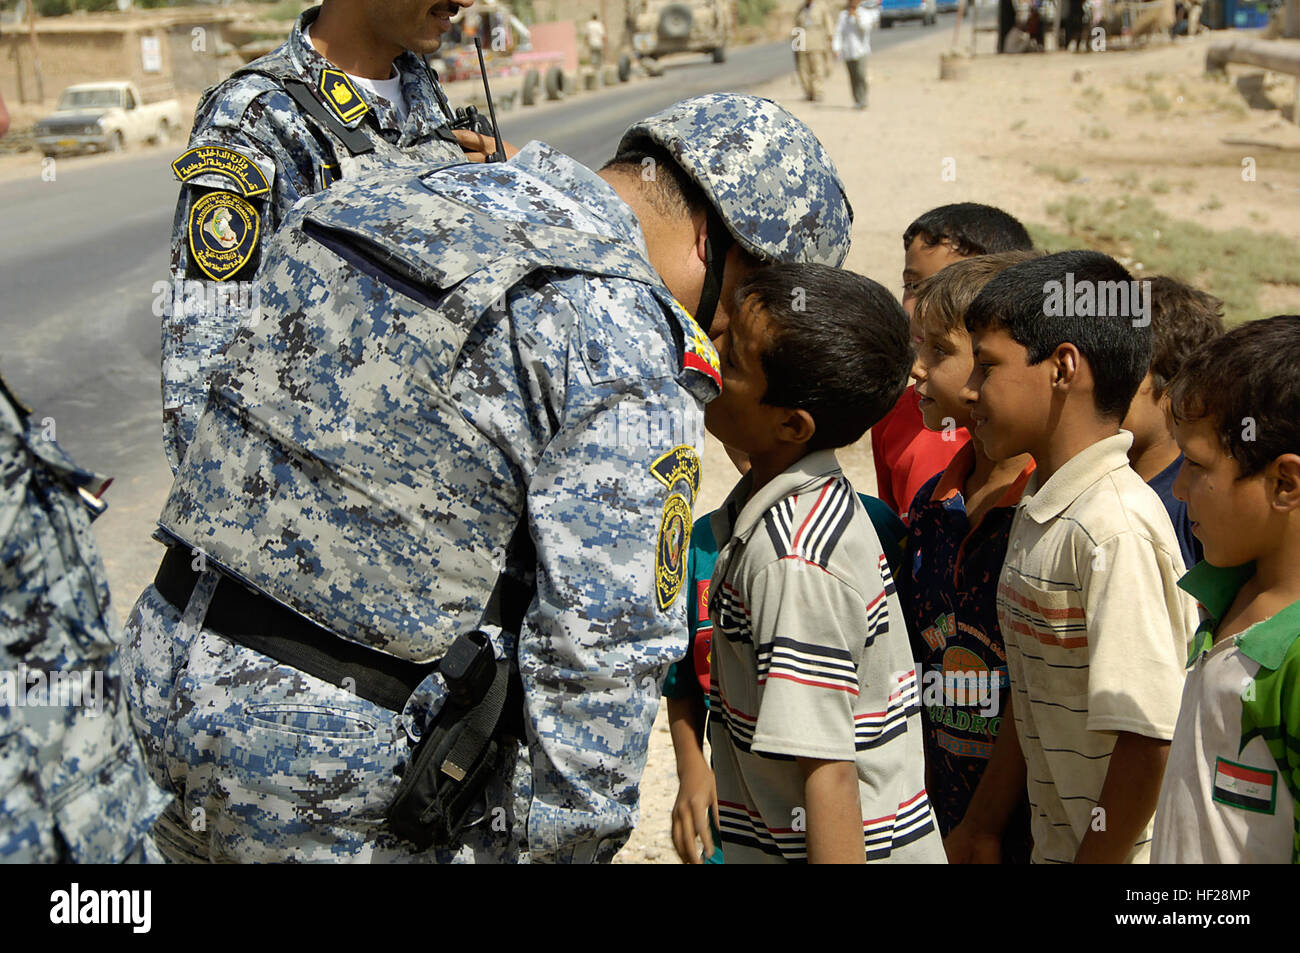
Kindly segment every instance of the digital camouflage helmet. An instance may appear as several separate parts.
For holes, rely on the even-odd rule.
[[[849,251],[853,213],[834,162],[809,127],[776,102],[754,96],[716,93],[686,99],[629,127],[616,150],[621,153],[651,142],[667,150],[691,179],[699,185],[737,243],[760,260],[781,263],[819,263],[838,268]]]

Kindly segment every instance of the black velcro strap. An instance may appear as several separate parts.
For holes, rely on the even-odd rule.
[[[462,722],[462,729],[451,751],[438,769],[458,781],[463,780],[469,771],[487,747],[498,727],[508,694],[508,683],[511,677],[509,660],[501,660],[497,664],[492,683],[482,699],[468,714]]]
[[[283,82],[286,90],[305,112],[320,124],[327,128],[342,142],[352,155],[366,154],[374,150],[373,144],[365,134],[356,129],[349,128],[327,110],[311,91],[310,87],[301,80],[286,78]]]
[[[202,624],[226,638],[284,664],[341,687],[394,712],[400,712],[415,689],[437,666],[437,662],[420,664],[395,657],[342,638],[266,596],[222,575]],[[156,590],[183,614],[200,575],[192,569],[189,553],[181,546],[171,546],[164,557],[154,582]]]

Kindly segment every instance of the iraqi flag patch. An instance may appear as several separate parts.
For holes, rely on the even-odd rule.
[[[1213,799],[1217,802],[1258,813],[1273,814],[1276,806],[1277,784],[1277,771],[1254,768],[1232,762],[1222,758],[1216,758]]]

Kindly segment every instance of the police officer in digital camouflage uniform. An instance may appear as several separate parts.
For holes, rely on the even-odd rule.
[[[773,101],[717,93],[683,102],[633,126],[599,175],[537,141],[506,163],[347,179],[293,210],[263,262],[260,322],[239,330],[159,521],[172,546],[127,624],[132,715],[153,772],[181,797],[154,832],[168,858],[199,860],[608,861],[625,842],[637,818],[638,788],[664,672],[686,647],[683,577],[703,440],[702,408],[721,386],[717,357],[706,331],[722,332],[737,282],[763,261],[842,263],[853,217],[834,164],[809,129]],[[515,661],[522,684],[522,744],[507,738],[487,789],[482,819],[454,847],[419,850],[384,821],[415,743],[447,702],[443,675],[428,668],[462,632],[487,631],[498,657]],[[487,597],[505,577],[527,587],[521,628],[497,625]],[[522,524],[535,555],[517,560],[508,542]]]
[[[450,129],[451,111],[437,79],[419,55],[436,50],[453,14],[473,0],[441,0],[431,5],[429,0],[328,0],[302,14],[287,42],[205,92],[198,106],[189,147],[172,165],[182,186],[174,222],[171,255],[172,284],[165,298],[162,329],[162,374],[165,450],[174,471],[182,458],[206,399],[212,366],[256,302],[251,284],[270,239],[296,200],[367,169],[414,162],[424,167],[481,158],[496,144],[472,131]]]
[[[91,534],[89,514],[104,508],[96,496],[105,481],[76,467],[54,442],[45,422],[33,421],[0,379],[0,862],[42,863],[61,862],[109,863],[160,859],[148,832],[170,798],[150,780],[128,720],[117,657],[120,630],[111,606],[103,569]]]

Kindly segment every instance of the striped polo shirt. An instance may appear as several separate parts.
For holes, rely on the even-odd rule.
[[[1240,589],[1255,573],[1255,563],[1224,569],[1202,561],[1179,584],[1199,600],[1204,617],[1192,649],[1182,704],[1156,812],[1152,859],[1153,863],[1300,863],[1300,601],[1232,637],[1214,641],[1214,631]]]
[[[712,581],[710,613],[714,623],[710,691],[710,731],[720,810],[720,827],[727,863],[807,861],[804,778],[796,757],[856,762],[867,860],[944,863],[946,859],[925,789],[918,688],[906,631],[888,562],[869,517],[829,450],[809,454],[749,497],[752,478],[744,477],[712,520],[720,550]]]
[[[1133,434],[1122,430],[1076,454],[1040,486],[1037,472],[1016,510],[997,596],[998,619],[1006,647],[1016,728],[1026,763],[1035,862],[1071,862],[1090,827],[1103,819],[1095,812],[1118,731],[1156,739],[1172,739],[1179,708],[1188,646],[1196,626],[1195,601],[1176,585],[1185,568],[1168,515],[1158,495],[1130,468],[1127,453]],[[1127,858],[1130,863],[1147,861],[1152,830],[1149,823]]]

